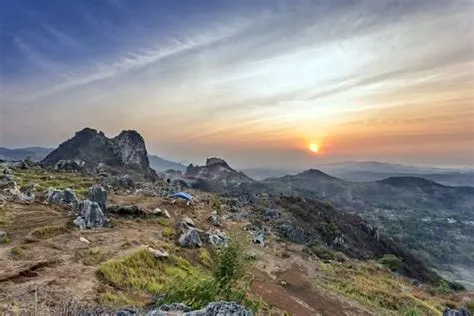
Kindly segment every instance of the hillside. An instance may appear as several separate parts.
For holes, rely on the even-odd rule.
[[[118,315],[116,311],[131,313],[170,308],[170,303],[183,303],[195,310],[204,308],[221,300],[236,301],[242,305],[231,307],[254,312],[253,315],[406,315],[440,315],[447,303],[450,307],[466,305],[463,299],[473,297],[469,292],[456,293],[421,261],[356,215],[345,213],[317,200],[280,196],[261,196],[252,202],[189,189],[194,198],[192,204],[175,202],[168,198],[167,182],[137,182],[134,191],[92,175],[34,168],[10,170],[19,190],[35,195],[33,200],[23,201],[8,191],[2,191],[3,206],[0,210],[0,222],[8,237],[0,246],[0,312],[10,311],[12,307],[19,313],[35,310],[48,316],[63,308],[102,315]],[[111,223],[109,227],[81,230],[72,222],[77,215],[73,204],[62,200],[53,201],[44,190],[52,185],[57,189],[71,188],[79,199],[98,198],[94,184],[100,183],[108,191],[104,213]]]
[[[468,187],[448,187],[425,179],[414,177],[395,177],[376,182],[362,183],[349,182],[330,176],[319,171],[310,170],[299,174],[277,178],[267,179],[259,185],[250,185],[246,187],[247,191],[258,193],[269,191],[275,194],[294,195],[305,197],[316,197],[327,201],[344,210],[357,213],[378,226],[389,235],[406,245],[425,259],[432,266],[446,272],[454,272],[456,280],[473,287],[474,276],[463,271],[473,271],[470,267],[474,267],[474,226],[472,222],[474,199],[474,188]]]

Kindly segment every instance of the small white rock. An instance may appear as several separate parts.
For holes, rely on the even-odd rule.
[[[169,257],[169,255],[166,251],[162,250],[154,249],[150,247],[148,247],[148,251],[153,254],[156,258],[165,258]]]
[[[87,243],[85,244],[90,244],[90,240],[89,242],[86,238],[82,237],[81,237],[78,239],[82,242]]]

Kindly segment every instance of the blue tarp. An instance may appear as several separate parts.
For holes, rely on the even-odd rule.
[[[183,192],[178,192],[173,194],[169,197],[175,198],[179,198],[184,199],[189,201],[192,200],[192,196],[190,194]]]

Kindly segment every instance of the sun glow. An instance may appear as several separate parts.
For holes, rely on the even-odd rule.
[[[319,151],[319,146],[320,145],[316,144],[313,143],[308,146],[308,147],[310,151],[314,153],[318,153]]]

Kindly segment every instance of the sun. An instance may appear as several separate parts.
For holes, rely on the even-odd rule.
[[[320,145],[313,143],[308,146],[308,147],[310,151],[314,153],[318,153],[319,151],[319,146]]]

